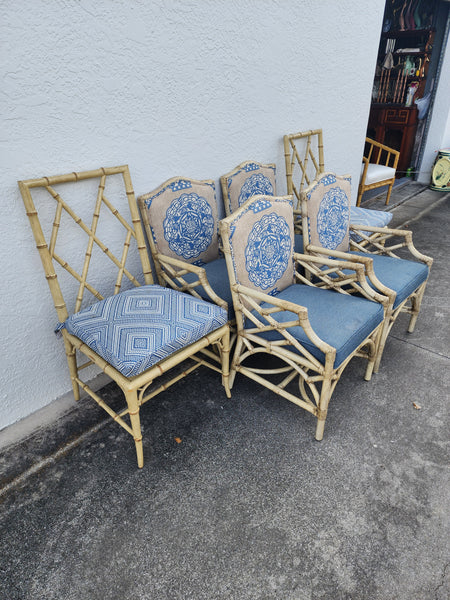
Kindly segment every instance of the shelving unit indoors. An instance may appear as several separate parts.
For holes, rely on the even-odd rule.
[[[413,151],[417,150],[416,135],[419,123],[429,98],[426,93],[430,87],[427,83],[432,54],[435,49],[436,19],[436,8],[439,0],[387,0],[372,93],[372,102],[367,131],[367,136],[400,151],[400,156],[397,171],[397,177],[402,177],[414,170],[413,159]]]

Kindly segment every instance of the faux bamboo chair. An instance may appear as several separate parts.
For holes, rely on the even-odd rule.
[[[388,205],[395,180],[396,171],[400,153],[396,150],[385,145],[370,138],[366,137],[365,142],[365,149],[364,153],[357,199],[357,207],[361,202],[363,194],[367,191],[381,187],[388,186],[387,194],[385,204]]]
[[[357,262],[362,260],[366,265],[370,284],[376,289],[390,298],[386,311],[385,319],[374,371],[377,372],[387,337],[392,326],[399,314],[403,312],[410,314],[408,332],[413,332],[420,308],[432,262],[431,258],[420,253],[413,244],[412,232],[366,225],[358,226],[350,224],[351,177],[347,176],[339,176],[332,173],[321,173],[316,181],[301,192],[305,252],[328,257],[332,256]],[[397,251],[404,249],[413,260],[398,257]],[[354,282],[348,288],[352,292],[358,291],[359,284]],[[355,237],[350,236],[351,232],[356,233]],[[368,258],[372,264],[367,263]]]
[[[253,161],[245,161],[220,178],[224,206],[227,217],[233,213],[252,196],[262,194],[275,195],[276,179],[276,168],[275,164],[263,164]]]
[[[362,356],[368,360],[364,379],[370,380],[388,299],[367,284],[364,264],[293,253],[294,225],[292,198],[261,195],[251,198],[233,214],[221,221],[220,228],[236,314],[237,340],[230,371],[230,386],[232,386],[237,372],[241,373],[310,412],[317,418],[316,439],[322,440],[329,401],[336,385],[345,367],[354,356]],[[365,297],[351,296],[344,291],[348,277],[343,270],[354,273]],[[281,366],[264,365],[263,354],[281,360]],[[312,284],[313,279],[323,286]]]
[[[296,230],[299,235],[302,231],[301,194],[304,188],[312,184],[321,173],[325,172],[323,136],[322,129],[317,129],[284,135],[284,146],[287,189],[288,194],[292,194],[295,200]],[[365,225],[384,227],[389,224],[393,216],[390,212],[368,209],[357,206],[350,206],[350,223],[357,225]],[[296,247],[297,252],[302,252],[303,241],[298,237]],[[351,235],[357,237],[352,231]]]
[[[223,202],[227,216],[233,213],[252,196],[261,194],[270,195],[276,195],[276,168],[275,164],[263,164],[252,161],[246,161],[239,165],[229,173],[220,177]],[[301,227],[296,226],[295,231],[295,252],[303,252],[303,238],[301,234]],[[293,211],[298,217],[299,211]]]
[[[202,364],[220,372],[228,397],[229,330],[226,311],[221,307],[173,290],[154,285],[139,214],[127,165],[18,182],[60,323],[58,327],[63,337],[75,400],[80,398],[80,386],[117,422],[134,438],[139,468],[143,466],[143,448],[139,413],[140,406]],[[126,406],[121,412],[115,412],[81,379],[80,370],[90,365],[96,365],[118,384],[124,393]],[[194,363],[157,387],[149,387],[155,379],[188,358]],[[198,352],[211,345],[218,347],[221,359],[220,366],[199,356]],[[111,198],[117,198],[121,208],[128,205],[131,219],[123,216],[112,203]],[[80,365],[83,355],[86,360]]]
[[[158,279],[160,284],[213,302],[228,311],[230,320],[234,318],[231,294],[229,287],[225,260],[219,249],[218,224],[218,212],[214,181],[175,177],[167,181],[153,191],[138,198],[142,216]]]

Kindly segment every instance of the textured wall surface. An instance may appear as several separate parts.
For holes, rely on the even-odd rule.
[[[324,130],[326,168],[358,178],[385,0],[340,0],[152,0],[21,0],[3,0],[1,25],[1,113],[3,117],[1,137],[2,266],[3,284],[0,309],[2,354],[0,429],[31,413],[71,389],[62,343],[54,337],[55,314],[18,190],[16,180],[128,163],[137,195],[147,192],[174,175],[216,179],[246,158],[278,163],[278,191],[285,192],[282,135],[319,126]]]

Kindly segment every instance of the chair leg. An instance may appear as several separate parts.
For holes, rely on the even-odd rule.
[[[77,402],[80,398],[80,389],[79,385],[76,380],[78,377],[78,371],[76,355],[76,350],[74,346],[65,338],[64,339],[65,351],[72,383],[74,398]]]
[[[362,199],[363,193],[363,187],[364,186],[360,185],[358,190],[358,194],[356,204],[357,207],[359,207]]]
[[[221,340],[220,346],[220,350],[222,373],[222,383],[225,389],[226,395],[229,398],[231,398],[230,385],[230,371],[229,367],[230,351],[230,332],[229,328],[224,335]]]
[[[142,434],[141,429],[139,411],[140,409],[136,390],[124,391],[129,413],[130,421],[134,439],[137,457],[138,467],[142,468],[144,463],[143,452]]]
[[[419,288],[417,292],[411,298],[411,306],[412,312],[408,328],[408,333],[412,333],[414,331],[417,319],[419,314],[422,301],[426,285],[426,280]]]
[[[395,180],[393,180],[391,184],[390,184],[388,188],[387,195],[385,203],[386,207],[389,203],[390,197]]]
[[[236,343],[230,370],[229,377],[229,389],[231,390],[233,386],[236,374],[236,366],[238,363],[240,354],[243,344],[242,338],[238,334],[236,338]]]
[[[322,385],[318,408],[317,415],[317,424],[316,426],[315,439],[320,442],[323,438],[326,417],[329,403],[331,396],[331,383],[330,378],[326,376],[324,380]]]

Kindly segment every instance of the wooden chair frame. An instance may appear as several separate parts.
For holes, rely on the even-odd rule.
[[[364,167],[359,184],[356,206],[360,206],[363,194],[367,191],[381,187],[388,186],[387,194],[385,204],[388,205],[395,180],[395,176],[393,177],[369,184],[365,183],[369,166],[370,163],[380,165],[397,169],[400,152],[366,136],[365,141],[365,150],[363,158]]]
[[[240,207],[232,205],[234,204],[230,195],[229,185],[233,177],[238,174],[248,165],[256,165],[259,171],[272,171],[275,180],[276,170],[276,165],[273,163],[268,163],[264,164],[256,161],[244,161],[238,165],[230,172],[221,176],[220,179],[223,203],[226,216],[228,216],[234,212]],[[273,192],[275,195],[276,191],[274,188]]]
[[[228,302],[219,296],[212,287],[209,281],[204,267],[196,265],[175,257],[166,255],[160,252],[154,238],[145,203],[152,193],[139,196],[137,200],[147,240],[153,260],[158,280],[161,286],[166,286],[181,292],[188,293],[199,299],[204,299],[198,290],[202,288],[212,302],[229,311]],[[165,182],[165,186],[179,180],[187,180],[196,183],[208,183],[214,185],[214,180],[197,180],[185,177],[174,177]],[[204,348],[202,352],[210,359],[220,363],[221,355]],[[235,336],[235,322],[233,318],[229,321],[230,331],[230,347],[234,344]],[[185,275],[195,275],[195,279],[191,277],[188,282]],[[222,255],[221,250],[219,245],[219,254]]]
[[[334,389],[349,361],[356,355],[368,360],[364,380],[370,380],[376,360],[383,324],[378,325],[364,341],[335,369],[336,350],[317,336],[309,320],[307,308],[242,285],[237,282],[234,269],[230,241],[233,215],[222,220],[220,227],[227,264],[236,315],[237,339],[230,370],[230,388],[232,388],[237,373],[241,373],[311,413],[317,418],[315,438],[320,441],[323,436],[328,407]],[[356,287],[366,299],[388,306],[389,298],[368,285],[366,267],[370,268],[370,259],[355,262],[348,260],[336,260],[304,254],[294,253],[296,283],[327,289],[346,295],[350,294],[349,288]],[[301,327],[311,342],[324,353],[325,359],[322,363],[308,351],[287,329],[296,326]],[[258,367],[244,364],[249,357],[268,354],[281,360],[284,366],[271,368]],[[281,311],[288,311],[296,315],[295,319],[286,323],[277,322],[272,316]],[[284,338],[279,341],[268,341],[259,334],[275,330]],[[297,394],[286,388],[296,381],[298,386]],[[261,303],[267,303],[270,307],[262,308]],[[246,327],[246,323],[252,323],[255,327]],[[256,196],[251,199],[255,201],[261,197]],[[274,384],[274,377],[280,380]]]
[[[54,268],[57,264],[79,282],[78,293],[75,302],[75,312],[80,310],[86,290],[98,300],[102,300],[104,296],[88,279],[92,253],[94,246],[99,247],[118,269],[113,294],[119,294],[126,279],[135,286],[140,286],[139,280],[127,269],[126,264],[131,244],[136,244],[145,284],[154,284],[141,223],[127,165],[42,178],[19,181],[19,186],[59,320],[62,324],[70,315]],[[142,468],[144,461],[139,411],[142,405],[202,365],[221,373],[226,393],[230,397],[228,380],[229,340],[229,326],[224,325],[196,342],[170,355],[137,376],[127,378],[75,336],[70,334],[63,328],[62,332],[75,401],[80,398],[80,387],[134,438],[138,465]],[[64,200],[53,187],[59,184],[72,183],[88,179],[100,179],[91,226],[87,225]],[[87,237],[86,252],[80,274],[55,250],[62,214],[68,214]],[[118,385],[124,394],[127,407],[117,413],[80,378],[80,371],[90,365],[96,365]],[[97,227],[101,214],[101,209],[110,211],[124,228],[125,236],[121,257],[115,256],[97,236]],[[55,215],[49,241],[45,237],[31,192],[38,188],[46,190],[56,203]],[[131,217],[130,222],[113,206],[105,195],[106,178],[116,175],[122,177]],[[193,359],[193,364],[155,388],[148,390],[153,381],[188,358]],[[206,350],[209,345],[217,346],[220,359],[220,366],[198,355],[199,351]],[[80,365],[79,356],[87,357],[87,361]],[[129,424],[123,419],[128,415]]]
[[[324,163],[323,134],[322,129],[315,129],[302,132],[284,135],[284,150],[287,185],[287,193],[294,196],[294,222],[296,233],[302,233],[301,202],[301,193],[304,187],[310,185],[317,177],[321,173],[325,170]],[[294,183],[294,172],[297,167],[301,175],[299,184]],[[310,170],[312,165],[314,171],[312,175]]]
[[[358,226],[349,224],[349,230],[357,235],[349,237],[349,251],[359,252],[359,255],[352,254],[312,245],[309,242],[307,217],[308,213],[307,196],[308,190],[306,189],[301,192],[303,220],[303,227],[306,237],[306,251],[316,256],[327,257],[334,257],[340,260],[348,260],[365,265],[367,278],[375,289],[389,298],[388,302],[385,307],[385,318],[377,352],[377,357],[374,368],[374,373],[378,372],[382,355],[389,332],[400,313],[408,313],[410,317],[408,332],[413,332],[415,327],[427,281],[425,281],[407,298],[394,309],[396,296],[395,292],[381,283],[377,277],[373,268],[372,255],[388,256],[400,259],[404,258],[397,253],[402,250],[409,253],[411,257],[425,264],[430,268],[433,262],[432,258],[419,252],[414,246],[411,231],[364,225]],[[349,293],[362,293],[358,283],[355,277],[348,289]]]

